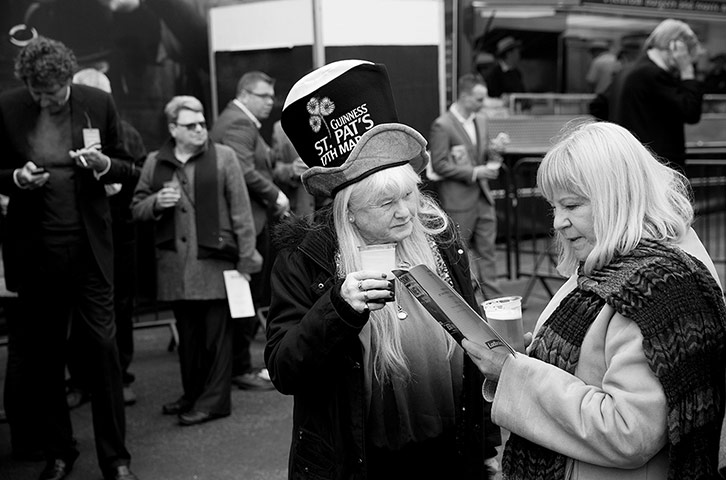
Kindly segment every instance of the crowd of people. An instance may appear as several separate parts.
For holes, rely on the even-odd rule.
[[[39,480],[67,478],[80,452],[74,438],[68,407],[90,400],[98,463],[104,480],[136,480],[125,436],[127,406],[136,401],[132,385],[134,225],[147,224],[153,229],[157,299],[171,304],[179,335],[181,393],[158,408],[187,428],[231,415],[231,388],[279,391],[294,398],[288,478],[345,479],[451,478],[483,480],[500,471],[506,479],[715,479],[726,474],[726,303],[715,265],[694,230],[690,185],[685,175],[683,126],[700,118],[703,87],[692,71],[700,43],[686,23],[668,18],[652,31],[640,58],[602,85],[593,73],[593,88],[610,96],[612,121],[590,121],[566,130],[540,163],[536,186],[552,208],[552,226],[560,252],[558,270],[566,280],[525,336],[526,354],[507,355],[468,340],[457,343],[388,269],[365,267],[360,251],[385,244],[395,251],[391,270],[426,264],[477,312],[483,300],[503,295],[496,270],[497,211],[489,182],[498,179],[507,139],[493,138],[482,110],[488,97],[525,90],[517,66],[522,43],[509,36],[497,42],[497,66],[485,77],[468,73],[458,79],[457,99],[432,123],[428,138],[399,120],[386,66],[362,60],[334,61],[303,76],[290,88],[269,146],[259,129],[272,113],[276,81],[261,70],[243,73],[233,97],[210,127],[200,98],[174,95],[163,108],[168,139],[147,151],[137,131],[118,116],[108,80],[98,69],[80,70],[73,51],[59,41],[39,36],[19,50],[14,73],[23,86],[0,94],[0,193],[9,197],[2,247],[7,287],[18,294],[18,313],[10,320],[5,402],[14,456],[44,460]],[[230,271],[249,284],[254,314],[232,319],[227,296]],[[264,369],[253,368],[249,347],[264,322]],[[502,428],[511,433],[504,446]]]

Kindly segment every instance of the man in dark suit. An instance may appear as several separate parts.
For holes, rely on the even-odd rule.
[[[497,281],[495,247],[497,220],[494,201],[487,180],[497,178],[502,161],[501,155],[490,148],[490,139],[485,117],[479,114],[487,94],[487,88],[479,75],[467,74],[459,78],[457,99],[448,111],[435,120],[431,128],[430,141],[432,170],[440,177],[437,187],[441,205],[459,227],[463,238],[471,246],[472,270],[482,284],[485,298],[493,298],[502,294]]]
[[[241,164],[250,197],[256,232],[256,249],[263,257],[263,267],[261,272],[252,275],[251,282],[252,293],[256,308],[269,307],[270,291],[270,273],[275,254],[270,245],[268,222],[289,212],[290,203],[287,197],[273,181],[274,166],[270,148],[259,132],[261,122],[269,117],[274,103],[274,80],[263,72],[254,71],[243,74],[238,83],[236,96],[219,116],[210,133],[210,138],[215,142],[229,146],[234,150]],[[251,363],[250,344],[257,329],[257,317],[237,320],[234,329],[234,342],[233,383],[241,389],[254,390],[269,390],[274,388],[265,369],[254,371]]]
[[[113,249],[110,211],[104,185],[123,181],[133,174],[133,164],[124,150],[119,132],[119,121],[111,96],[97,89],[70,83],[77,66],[73,52],[59,42],[40,37],[24,46],[16,59],[15,75],[25,86],[4,93],[0,98],[0,192],[10,197],[7,216],[8,230],[3,249],[7,287],[17,292],[22,325],[11,340],[22,358],[17,389],[23,400],[23,407],[7,409],[10,421],[36,420],[37,434],[42,440],[47,463],[40,475],[40,480],[59,480],[68,475],[78,455],[65,396],[65,348],[70,318],[74,329],[83,335],[91,385],[93,421],[98,461],[105,479],[132,480],[137,478],[129,469],[130,455],[125,446],[125,421],[120,363],[115,338],[113,310]]]

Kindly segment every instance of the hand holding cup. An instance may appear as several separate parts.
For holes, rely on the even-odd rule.
[[[166,181],[161,189],[157,192],[155,204],[158,209],[165,209],[174,207],[177,204],[181,197],[179,183],[175,181]]]

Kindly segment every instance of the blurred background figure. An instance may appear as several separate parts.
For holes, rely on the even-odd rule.
[[[705,93],[716,94],[726,94],[726,53],[720,53],[711,57],[711,68],[707,73],[704,80],[704,89]]]
[[[179,334],[179,354],[183,393],[180,398],[163,406],[163,414],[178,415],[180,425],[194,425],[230,415],[231,410],[232,326],[223,271],[235,269],[249,280],[250,274],[259,270],[263,260],[255,249],[255,234],[250,202],[240,165],[232,149],[209,141],[202,104],[198,99],[188,96],[176,96],[164,108],[171,138],[146,160],[132,201],[133,217],[137,220],[154,222],[157,252],[158,300],[171,302]]]
[[[124,404],[130,405],[136,402],[136,395],[131,387],[135,377],[129,370],[134,351],[133,334],[133,320],[135,303],[136,269],[136,228],[131,215],[130,204],[140,171],[146,156],[146,149],[140,134],[131,124],[124,119],[120,119],[119,129],[125,149],[131,155],[134,165],[133,175],[123,182],[105,186],[111,210],[114,248],[114,317],[116,325],[116,339],[122,371]],[[87,368],[79,354],[82,343],[76,342],[76,335],[72,330],[70,338],[70,345],[68,361],[69,376],[67,390],[67,401],[70,408],[75,408],[89,399],[91,389],[85,383],[87,376],[85,372]],[[73,78],[74,83],[94,87],[111,94],[111,85],[107,75],[94,68],[88,68],[78,71]]]
[[[684,124],[696,124],[701,118],[703,94],[703,85],[696,79],[694,64],[700,54],[701,46],[693,30],[684,22],[672,19],[665,19],[653,30],[645,42],[643,55],[615,78],[608,93],[609,120],[625,127],[657,155],[667,161],[671,167],[685,173],[686,150]]]
[[[604,40],[593,40],[589,46],[590,53],[593,57],[586,75],[586,80],[592,91],[597,94],[604,92],[610,84],[614,74],[618,69],[618,60],[613,52],[610,51],[610,46],[608,42]]]
[[[496,63],[489,71],[486,77],[484,77],[489,96],[493,98],[499,98],[504,96],[505,104],[508,94],[515,93],[521,93],[526,91],[519,65],[521,58],[521,52],[522,42],[510,36],[506,36],[497,42],[496,51],[495,50]],[[522,109],[529,109],[528,105],[523,104]]]
[[[433,122],[430,133],[431,165],[434,172],[440,179],[436,184],[439,201],[458,229],[470,255],[471,267],[476,279],[482,286],[483,300],[503,295],[497,279],[496,254],[497,218],[494,199],[488,181],[498,178],[502,160],[501,154],[491,148],[491,140],[486,117],[480,114],[487,96],[487,88],[480,76],[468,74],[460,78],[458,84],[458,98],[447,111]]]

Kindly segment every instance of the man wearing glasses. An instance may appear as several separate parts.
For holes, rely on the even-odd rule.
[[[261,272],[252,276],[251,287],[256,308],[269,306],[269,274],[274,256],[269,241],[268,220],[277,218],[289,212],[289,199],[273,181],[273,161],[270,148],[259,132],[261,122],[269,117],[274,103],[274,79],[259,70],[243,74],[237,85],[236,96],[226,107],[217,120],[210,133],[210,138],[215,142],[229,146],[234,150],[241,164],[250,198],[257,236],[256,249],[263,257],[263,267]],[[250,352],[250,344],[257,330],[257,317],[236,320],[234,331],[233,384],[245,390],[269,390],[273,388],[265,369],[253,371]]]
[[[163,414],[178,416],[180,425],[189,426],[228,416],[231,412],[232,325],[226,297],[224,272],[235,269],[249,281],[251,273],[261,269],[262,258],[255,250],[255,234],[248,195],[241,168],[234,152],[229,148],[209,141],[201,102],[192,96],[175,96],[165,108],[171,138],[147,158],[135,190],[131,208],[134,219],[154,222],[154,237],[156,246],[157,300],[171,302],[179,333],[179,349],[183,394],[176,400],[162,406]]]

